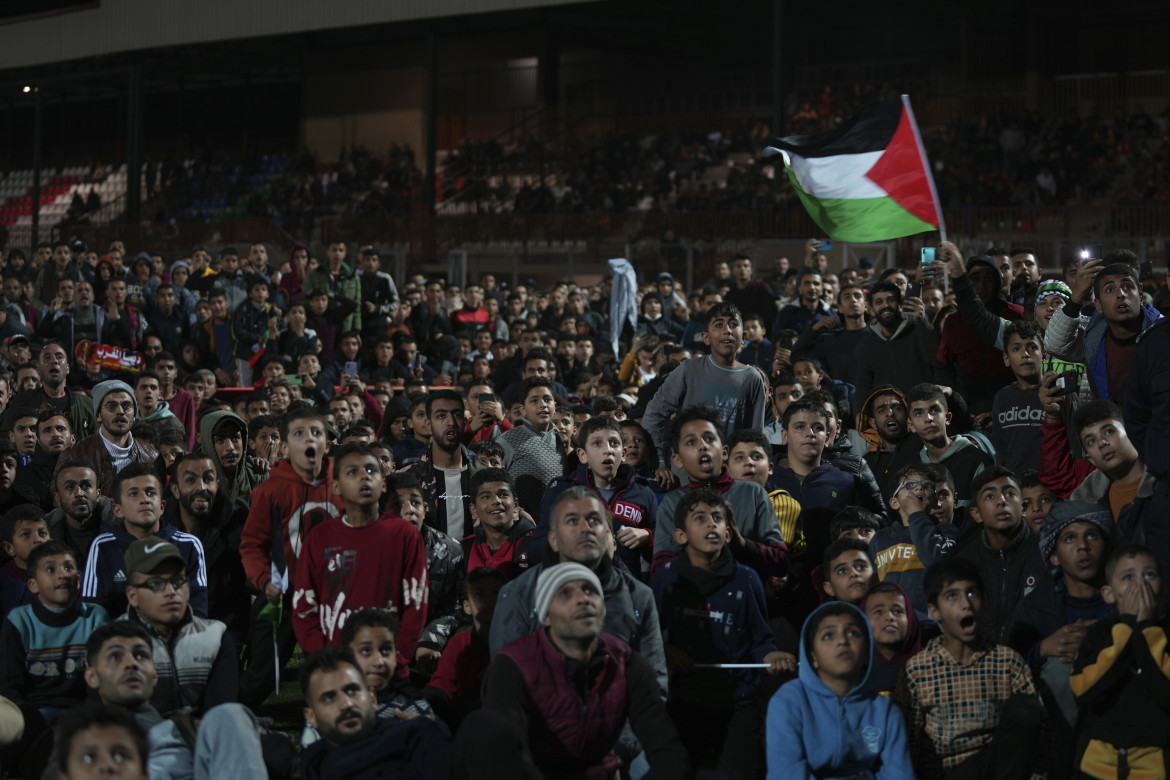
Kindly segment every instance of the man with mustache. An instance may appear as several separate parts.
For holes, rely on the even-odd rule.
[[[904,302],[901,290],[891,280],[877,282],[869,291],[869,305],[874,317],[868,326],[868,333],[858,342],[854,399],[868,399],[877,385],[892,385],[896,387],[907,387],[934,380],[937,367],[935,357],[939,342],[938,332],[925,322],[925,309],[919,298]]]
[[[222,410],[206,414],[199,423],[199,448],[214,460],[220,485],[232,505],[247,508],[254,488],[268,479],[268,473],[259,469],[255,460],[248,457],[247,448],[248,433],[247,425],[241,417],[232,412]]]
[[[214,460],[207,453],[190,453],[180,456],[172,469],[168,490],[174,501],[168,502],[165,521],[198,538],[202,544],[209,574],[208,589],[208,616],[226,624],[230,635],[238,644],[243,642],[247,632],[251,600],[239,550],[240,542],[248,511],[246,507],[231,503],[222,488]]]
[[[41,386],[32,390],[18,392],[4,408],[9,409],[24,407],[40,410],[50,407],[67,414],[72,428],[79,440],[95,433],[95,412],[97,405],[85,393],[69,389],[66,384],[71,357],[62,344],[50,340],[42,346],[36,357],[35,367]]]
[[[206,712],[198,722],[181,713],[175,719],[165,718],[151,702],[159,679],[151,636],[141,624],[118,619],[100,626],[91,633],[86,643],[87,665],[84,674],[86,684],[105,704],[126,709],[146,732],[150,749],[147,769],[150,777],[192,778],[198,765],[202,777],[267,777],[257,724],[254,716],[240,704],[224,703]],[[192,750],[180,729],[180,724],[197,727]]]
[[[642,655],[651,666],[663,691],[667,688],[666,664],[657,611],[652,590],[624,568],[614,566],[611,558],[614,548],[612,515],[599,495],[586,486],[574,486],[559,494],[549,509],[550,527],[544,558],[501,589],[490,633],[490,645],[493,656],[509,642],[537,631],[541,623],[533,609],[540,574],[545,569],[560,563],[579,563],[595,574],[601,583],[606,610],[604,628]]]
[[[88,462],[75,458],[59,461],[58,473],[52,483],[52,492],[58,506],[46,516],[51,538],[72,544],[79,553],[78,566],[83,572],[87,564],[90,547],[103,526],[114,521],[111,500],[100,492],[95,471]]]
[[[687,777],[690,772],[689,759],[667,714],[655,676],[647,661],[620,639],[602,630],[607,621],[606,596],[596,572],[579,563],[565,562],[542,569],[534,593],[534,615],[541,625],[535,632],[507,644],[497,652],[484,683],[484,709],[465,719],[452,761],[451,777],[489,777],[480,771],[490,755],[495,777],[519,777],[527,774],[551,777],[596,777],[616,775],[623,761],[615,752],[625,722],[629,722],[642,747],[650,769],[646,777]]]
[[[323,738],[305,748],[301,756],[301,777],[310,780],[326,778],[399,777],[440,777],[447,762],[450,748],[450,734],[444,725],[425,716],[407,720],[377,719],[377,700],[373,689],[367,682],[351,650],[346,646],[328,646],[309,655],[301,666],[300,683],[306,703],[304,714],[306,720]]]
[[[51,408],[44,408],[37,414],[35,426],[36,444],[30,460],[18,469],[13,489],[30,503],[38,504],[46,513],[54,508],[52,491],[44,488],[53,483],[52,477],[61,453],[76,443],[67,414]]]
[[[135,419],[137,404],[133,390],[128,384],[119,380],[108,380],[95,386],[93,392],[93,407],[97,410],[99,427],[97,433],[81,440],[62,454],[62,460],[75,457],[85,460],[93,465],[98,479],[98,486],[103,495],[111,495],[115,475],[133,462],[157,465],[163,463],[154,448],[144,443],[136,441],[131,433],[131,426]],[[160,480],[163,474],[159,471]]]

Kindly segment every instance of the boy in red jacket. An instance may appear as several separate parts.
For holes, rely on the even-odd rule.
[[[297,561],[297,580],[292,603],[294,632],[306,654],[340,642],[342,627],[351,613],[364,606],[386,610],[400,621],[397,643],[397,677],[405,677],[426,620],[427,590],[427,556],[420,532],[398,515],[382,514],[378,505],[386,486],[378,460],[368,446],[355,442],[341,446],[336,453],[333,491],[344,500],[345,515],[322,523],[309,532]]]
[[[311,528],[342,513],[344,504],[334,491],[332,463],[327,456],[329,445],[323,417],[311,406],[287,412],[280,420],[281,447],[287,457],[274,467],[268,479],[253,490],[250,510],[241,537],[240,550],[246,576],[254,588],[264,597],[254,601],[249,640],[249,661],[240,683],[240,701],[250,706],[258,706],[274,690],[279,669],[289,660],[296,645],[291,619],[291,599],[295,582],[296,560],[306,535]],[[275,650],[273,638],[274,621],[276,625]],[[267,608],[264,618],[259,614]]]

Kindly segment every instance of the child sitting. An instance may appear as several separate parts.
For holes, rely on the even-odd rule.
[[[79,575],[76,565],[77,554],[67,543],[50,540],[32,548],[27,557],[28,587],[35,600],[10,612],[0,630],[0,694],[20,707],[25,721],[23,745],[27,747],[43,731],[54,716],[84,701],[87,692],[83,674],[86,663],[85,643],[91,631],[109,619],[108,613],[100,606],[79,601]]]
[[[482,682],[490,662],[489,633],[499,591],[508,580],[500,570],[486,567],[479,567],[469,571],[464,582],[463,610],[472,622],[472,629],[455,634],[447,644],[437,669],[423,692],[428,701],[454,733],[465,716],[481,706]]]
[[[875,644],[875,668],[872,673],[875,690],[886,697],[892,692],[907,660],[922,649],[922,631],[914,605],[901,586],[892,581],[878,583],[871,588],[861,606],[870,624]]]
[[[621,424],[609,416],[595,416],[584,422],[580,430],[580,445],[575,451],[580,463],[573,474],[556,478],[545,493],[541,508],[541,517],[532,538],[531,553],[534,557],[543,554],[549,530],[549,512],[557,496],[563,491],[574,486],[586,486],[598,494],[612,513],[619,560],[635,575],[642,575],[643,561],[648,562],[652,548],[658,501],[648,483],[623,462],[624,449]]]
[[[869,590],[877,581],[877,575],[869,554],[869,545],[859,540],[847,538],[839,538],[830,545],[824,554],[823,583],[824,593],[831,599],[847,602],[856,606],[861,604]]]
[[[652,581],[671,678],[671,697],[667,708],[696,766],[711,765],[743,777],[754,777],[760,764],[756,739],[763,714],[756,697],[762,680],[756,670],[725,670],[696,664],[767,663],[771,674],[795,671],[795,658],[777,650],[767,616],[763,587],[756,571],[735,562],[728,548],[731,531],[730,507],[721,494],[710,488],[699,488],[686,493],[673,514],[674,540],[684,549],[677,558],[660,566]]]
[[[462,540],[465,571],[487,566],[497,570],[507,580],[513,579],[534,562],[540,562],[529,553],[535,526],[527,517],[521,517],[511,477],[506,470],[486,467],[472,474],[469,490],[471,494],[471,513],[476,522],[474,534]]]
[[[943,479],[942,467],[936,464],[910,464],[899,469],[895,474],[889,505],[890,509],[897,513],[898,522],[878,531],[870,542],[870,551],[878,571],[878,580],[896,582],[905,589],[914,604],[926,604],[922,583],[925,571],[933,562],[954,552],[959,536],[958,530],[950,523],[937,523],[931,513],[935,507],[938,486]]]
[[[458,542],[443,532],[425,523],[428,505],[417,476],[411,472],[391,474],[386,481],[385,508],[389,514],[399,516],[414,526],[422,535],[427,561],[427,610],[426,621],[415,654],[413,670],[427,675],[434,671],[446,643],[462,622],[459,612],[459,594],[462,580],[466,570],[465,553]]]
[[[923,583],[930,617],[937,622],[943,633],[908,661],[892,697],[905,716],[911,755],[919,780],[947,778],[1004,778],[1024,780],[1032,775],[1042,731],[1043,710],[1025,660],[1012,648],[986,641],[981,624],[984,596],[983,579],[977,566],[966,559],[953,556],[938,561],[927,570]]]
[[[1033,469],[1020,472],[1020,480],[1022,496],[1022,510],[1025,523],[1035,532],[1039,534],[1045,518],[1056,503],[1062,499],[1040,479],[1039,471]]]
[[[713,409],[703,406],[692,406],[681,410],[672,425],[673,464],[683,470],[689,480],[687,484],[667,494],[659,505],[654,541],[654,557],[652,571],[683,548],[674,539],[674,514],[683,497],[698,487],[713,487],[730,503],[737,522],[733,529],[729,547],[737,560],[753,567],[762,576],[786,576],[788,553],[766,490],[750,480],[734,480],[725,467],[726,449],[723,444],[719,416]]]
[[[0,518],[0,539],[3,543],[3,551],[12,559],[0,567],[0,621],[15,608],[31,603],[33,598],[28,586],[27,559],[32,550],[50,538],[49,530],[40,507],[34,504],[24,504],[9,511]]]
[[[1161,605],[1164,592],[1158,558],[1151,549],[1138,545],[1127,545],[1116,549],[1105,564],[1106,584],[1100,592],[1113,611],[1089,627],[1075,658],[1069,683],[1080,709],[1080,735],[1074,767],[1087,778],[1165,777],[1167,718],[1167,672],[1164,664],[1167,641],[1167,618]]]
[[[388,610],[364,606],[350,615],[341,631],[340,644],[352,650],[368,684],[375,690],[378,702],[377,713],[380,720],[407,719],[418,715],[433,716],[429,703],[408,682],[396,678],[397,662],[397,639],[400,623]]]
[[[818,608],[804,623],[800,648],[799,678],[782,686],[768,704],[766,737],[769,778],[798,777],[873,777],[910,780],[914,775],[907,746],[907,736],[901,713],[885,698],[874,692],[875,663],[874,642],[864,615],[854,606],[832,601]]]

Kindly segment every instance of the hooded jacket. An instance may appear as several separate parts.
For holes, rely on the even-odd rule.
[[[873,638],[866,617],[854,606],[831,601],[815,610],[804,623],[799,650],[799,678],[781,687],[769,702],[766,729],[768,780],[801,780],[866,777],[887,780],[914,779],[903,716],[889,700],[873,691],[874,663]],[[808,635],[825,611],[842,607],[854,613],[865,634],[867,667],[861,682],[841,699],[819,677],[807,654]]]
[[[214,462],[222,490],[227,494],[232,505],[247,506],[255,487],[268,480],[268,475],[257,472],[250,463],[247,453],[248,432],[246,423],[234,413],[224,410],[220,410],[206,415],[199,424],[201,450]],[[234,474],[229,475],[216,453],[214,443],[214,434],[217,427],[224,422],[233,423],[241,433],[241,447],[240,458],[234,470]]]
[[[867,603],[878,587],[883,586],[896,588],[901,594],[906,608],[907,624],[906,632],[901,644],[890,659],[886,660],[875,650],[873,656],[875,665],[871,669],[871,676],[875,691],[886,696],[893,691],[907,660],[919,652],[923,647],[922,628],[917,607],[903,588],[895,582],[883,582],[873,585],[860,606],[861,610],[868,615]]]
[[[306,482],[293,468],[290,460],[283,460],[274,467],[267,480],[253,490],[248,517],[241,537],[240,552],[248,581],[261,593],[275,576],[288,579],[278,585],[288,594],[295,583],[296,562],[306,533],[318,524],[345,513],[342,498],[332,492],[332,460],[325,456],[320,476],[315,483]]]
[[[880,395],[894,394],[902,403],[903,407],[908,408],[904,393],[898,388],[887,384],[874,387],[861,404],[859,433],[869,445],[869,451],[864,455],[864,459],[869,466],[883,496],[889,496],[892,487],[889,483],[894,473],[903,466],[915,462],[922,440],[905,430],[901,439],[892,450],[885,449],[886,445],[875,428],[870,425],[869,421],[873,416],[874,400]]]

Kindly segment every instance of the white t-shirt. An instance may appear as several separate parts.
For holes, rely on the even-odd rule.
[[[445,530],[448,535],[457,540],[464,536],[465,515],[462,489],[462,469],[444,469],[436,466],[436,470],[444,476],[445,486],[445,493],[438,498],[446,501],[446,525]],[[438,518],[439,522],[443,522],[443,518]]]

